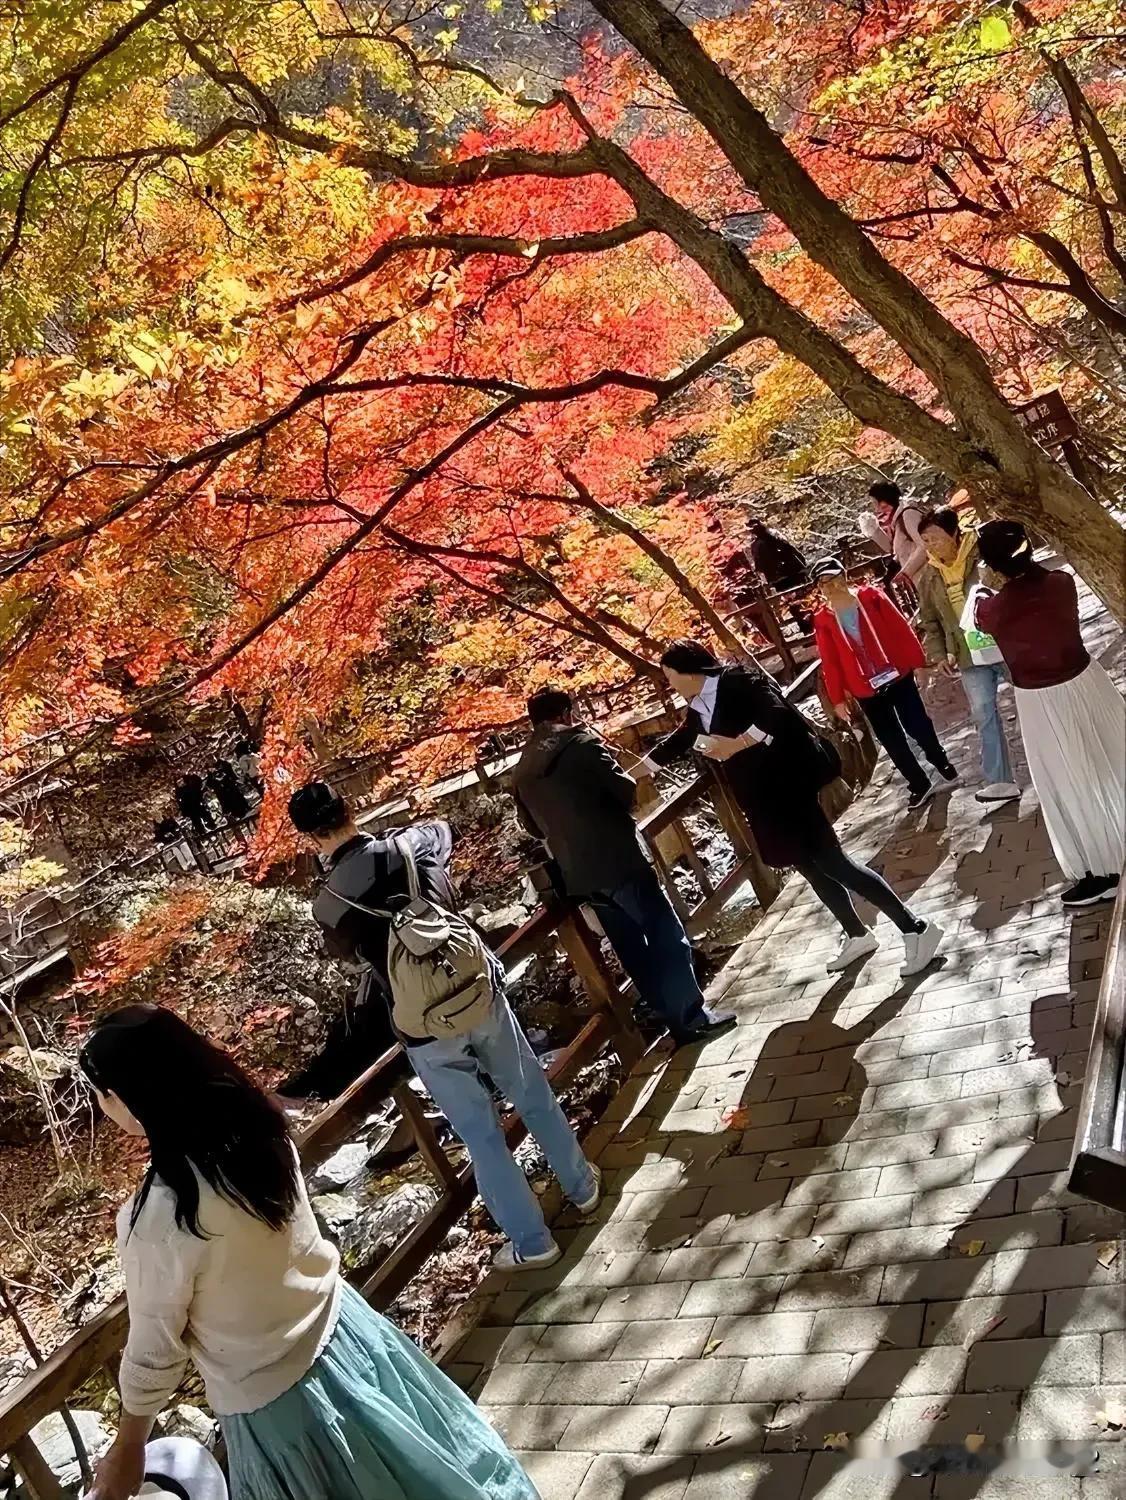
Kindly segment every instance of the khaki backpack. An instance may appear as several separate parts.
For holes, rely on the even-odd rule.
[[[361,905],[332,890],[332,896],[357,910],[389,920],[388,975],[392,997],[392,1020],[397,1030],[408,1038],[452,1039],[463,1035],[489,1020],[496,996],[496,963],[484,939],[463,915],[448,910],[422,894],[415,857],[405,838],[393,840],[407,870],[409,902],[396,912]]]

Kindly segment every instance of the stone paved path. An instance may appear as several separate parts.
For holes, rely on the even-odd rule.
[[[835,981],[823,968],[838,939],[803,882],[793,880],[712,988],[741,1018],[738,1031],[705,1047],[648,1058],[588,1141],[605,1169],[608,1197],[594,1224],[560,1229],[566,1258],[552,1270],[485,1286],[481,1322],[456,1352],[454,1369],[532,1472],[545,1500],[882,1500],[904,1496],[1106,1500],[1126,1494],[1124,1447],[1099,1413],[1126,1399],[1126,1252],[1121,1219],[1069,1195],[1064,1186],[1110,908],[1067,918],[1049,893],[1060,882],[1034,802],[985,813],[964,787],[912,819],[884,768],[844,825],[849,846],[873,854],[902,895],[948,928],[941,962],[918,980],[900,982],[897,935],[881,921],[882,950],[857,973]],[[835,1445],[866,1439],[898,1448],[965,1441],[991,1449],[1008,1440],[1092,1439],[1102,1454],[1098,1478],[907,1477],[860,1472]],[[954,718],[948,739],[961,766],[974,767],[969,727]]]

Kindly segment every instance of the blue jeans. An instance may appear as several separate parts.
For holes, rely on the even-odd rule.
[[[973,665],[961,669],[963,686],[980,739],[982,770],[986,784],[1012,783],[1013,775],[1009,751],[997,703],[997,691],[1001,683],[1008,681],[1008,672],[1003,664]]]
[[[554,1242],[539,1203],[505,1141],[497,1109],[481,1074],[486,1073],[507,1097],[543,1151],[565,1194],[575,1203],[589,1199],[596,1189],[593,1171],[503,993],[498,995],[492,1019],[461,1037],[407,1048],[414,1070],[469,1151],[481,1199],[521,1256],[544,1254]]]
[[[612,891],[595,893],[589,899],[606,936],[638,992],[640,999],[662,1018],[675,1038],[687,1035],[704,1020],[705,1002],[695,974],[692,949],[682,924],[655,873],[651,869]]]

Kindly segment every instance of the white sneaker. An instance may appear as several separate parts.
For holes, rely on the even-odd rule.
[[[837,955],[827,963],[827,971],[832,972],[839,972],[862,960],[877,950],[880,942],[873,930],[868,930],[863,935],[855,936],[845,935]]]
[[[561,1257],[563,1252],[560,1246],[553,1240],[550,1248],[541,1254],[532,1256],[521,1256],[510,1241],[506,1241],[494,1255],[492,1264],[495,1269],[507,1272],[529,1270],[548,1267],[556,1263]]]
[[[994,803],[1002,803],[1020,799],[1022,795],[1021,789],[1017,784],[1001,782],[984,786],[975,795],[975,800],[983,804]]]
[[[587,1216],[595,1212],[602,1200],[603,1190],[603,1175],[600,1167],[592,1163],[591,1168],[594,1178],[595,1185],[593,1194],[581,1202],[576,1201],[574,1205],[581,1215]]]
[[[900,972],[904,978],[923,971],[932,961],[944,936],[944,930],[934,922],[928,922],[922,932],[904,934],[905,960]]]

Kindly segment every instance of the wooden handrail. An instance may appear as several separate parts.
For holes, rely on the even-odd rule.
[[[1070,1191],[1126,1213],[1126,874],[1124,870],[1110,920],[1108,941],[1075,1137],[1069,1184]]]

